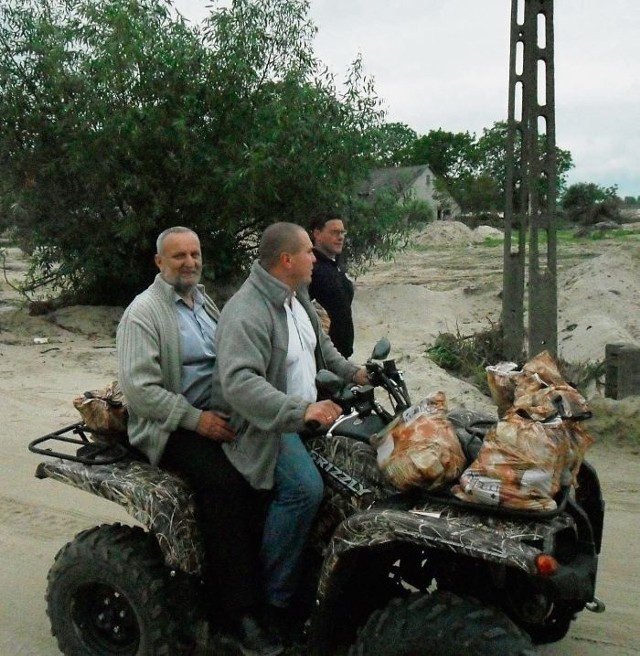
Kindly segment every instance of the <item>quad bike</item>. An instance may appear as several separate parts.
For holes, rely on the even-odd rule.
[[[313,601],[308,610],[306,650],[319,656],[336,654],[388,656],[415,655],[449,656],[467,649],[477,655],[533,654],[532,644],[562,640],[576,614],[584,609],[602,613],[604,606],[594,595],[604,516],[604,505],[596,472],[586,461],[580,466],[577,489],[562,488],[554,512],[537,513],[486,508],[456,500],[447,490],[436,493],[419,492],[401,493],[389,483],[380,470],[370,438],[412,405],[402,374],[388,357],[389,341],[380,340],[367,363],[371,385],[346,388],[329,372],[318,373],[318,387],[340,404],[344,412],[326,433],[312,425],[304,440],[325,481],[326,496],[311,537],[302,587]],[[178,477],[152,466],[124,446],[102,445],[88,438],[86,425],[75,424],[32,441],[30,451],[51,457],[37,465],[36,477],[58,480],[122,505],[141,526],[103,525],[83,531],[59,551],[48,575],[47,610],[60,651],[69,656],[148,655],[189,653],[203,624],[201,593],[202,547],[190,491]],[[465,410],[448,413],[461,442],[472,456],[492,419]],[[388,409],[375,397],[386,391]]]

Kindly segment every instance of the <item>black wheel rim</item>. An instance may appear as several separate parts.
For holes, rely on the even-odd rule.
[[[135,612],[124,595],[119,591],[108,585],[100,583],[95,583],[78,589],[72,601],[71,615],[74,627],[87,648],[102,654],[127,655],[136,653],[140,638],[140,633]]]

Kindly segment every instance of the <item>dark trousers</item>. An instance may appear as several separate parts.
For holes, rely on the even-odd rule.
[[[262,604],[260,549],[269,496],[252,488],[228,460],[220,444],[188,430],[180,430],[171,434],[159,466],[178,473],[192,488],[195,495],[196,513],[205,548],[205,567],[204,578],[210,611],[218,621],[220,613],[232,617],[258,608]]]

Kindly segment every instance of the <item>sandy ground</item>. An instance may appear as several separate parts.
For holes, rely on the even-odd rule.
[[[113,340],[120,310],[107,308],[68,308],[44,317],[30,317],[16,303],[16,296],[5,279],[0,284],[0,413],[5,451],[0,488],[0,544],[5,555],[0,564],[3,597],[0,603],[0,653],[4,656],[52,656],[59,653],[50,632],[44,601],[47,572],[57,551],[79,531],[102,522],[130,521],[126,513],[115,505],[51,481],[37,481],[33,474],[39,458],[27,451],[28,441],[79,419],[70,401],[82,391],[102,386],[117,376]],[[424,350],[441,331],[471,334],[499,318],[502,249],[481,244],[492,229],[471,230],[453,222],[429,229],[416,238],[417,247],[391,263],[379,263],[357,282],[355,309],[357,337],[356,360],[364,361],[377,338],[386,335],[392,342],[393,352],[403,368],[414,400],[438,389],[446,393],[450,405],[492,411],[493,403],[472,387],[455,380],[424,358]],[[630,656],[640,652],[640,608],[636,600],[640,579],[640,564],[636,555],[640,537],[640,449],[622,436],[600,435],[587,456],[600,472],[607,508],[597,594],[608,605],[605,614],[582,613],[563,642],[537,649],[540,654],[559,656]],[[639,305],[640,258],[637,240],[615,247],[605,242],[587,242],[579,247],[559,248],[559,346],[562,357],[576,363],[603,359],[605,344],[618,341],[640,343]],[[27,262],[17,249],[8,249],[5,270],[8,282],[20,280]],[[637,416],[640,397],[625,402],[632,415]],[[616,412],[618,403],[607,403],[607,412]],[[640,444],[635,423],[635,444]]]

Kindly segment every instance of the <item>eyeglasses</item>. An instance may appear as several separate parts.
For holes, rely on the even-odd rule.
[[[328,231],[329,234],[333,236],[346,236],[347,234],[347,230],[333,229]]]

